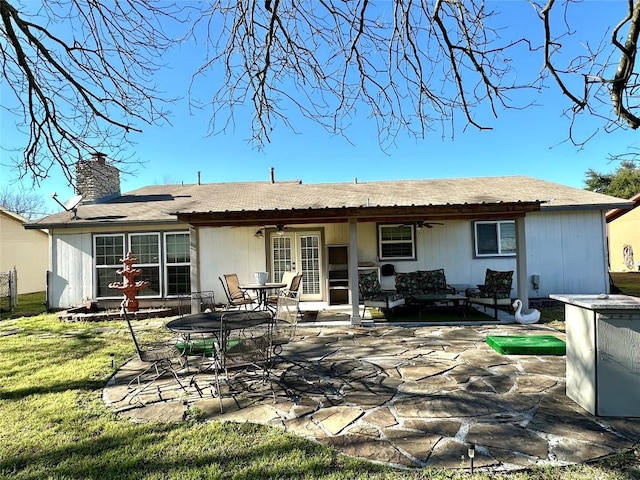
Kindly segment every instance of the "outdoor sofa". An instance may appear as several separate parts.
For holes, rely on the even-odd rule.
[[[447,283],[444,269],[434,269],[436,270],[416,271],[405,273],[395,272],[395,281],[396,291],[411,303],[416,296],[423,295],[439,295],[456,294],[456,289]]]

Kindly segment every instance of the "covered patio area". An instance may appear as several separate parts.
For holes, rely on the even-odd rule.
[[[279,428],[337,449],[345,454],[400,467],[469,468],[468,447],[475,445],[474,467],[495,470],[512,470],[538,465],[561,465],[588,461],[631,447],[640,439],[640,419],[599,417],[591,415],[565,396],[565,357],[550,355],[500,355],[485,343],[486,335],[553,335],[563,339],[563,334],[542,325],[516,325],[494,324],[407,327],[386,325],[363,327],[329,324],[311,326],[303,324],[298,327],[295,340],[286,345],[271,374],[271,382],[263,383],[258,375],[248,375],[224,393],[221,414],[219,399],[213,396],[213,372],[196,374],[186,395],[169,380],[142,398],[144,404],[129,401],[126,383],[143,368],[135,358],[117,371],[104,390],[103,400],[115,411],[135,421],[180,421],[187,419],[260,423]]]

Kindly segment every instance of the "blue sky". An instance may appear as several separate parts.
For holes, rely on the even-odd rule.
[[[137,167],[137,176],[124,175],[121,180],[123,193],[148,184],[171,182],[195,183],[199,171],[203,182],[268,181],[270,168],[274,167],[276,179],[300,179],[307,183],[366,181],[400,179],[517,175],[526,175],[580,188],[584,187],[585,172],[590,169],[602,172],[614,171],[616,165],[608,162],[608,155],[623,153],[640,146],[637,131],[603,132],[601,122],[583,117],[578,124],[581,132],[601,131],[580,150],[566,141],[570,122],[561,114],[569,104],[556,89],[548,89],[535,99],[537,106],[521,110],[498,111],[499,117],[488,122],[493,130],[479,131],[473,127],[457,128],[454,137],[437,129],[428,133],[425,139],[416,139],[400,134],[395,144],[382,151],[378,144],[375,124],[365,117],[356,119],[348,132],[350,143],[341,137],[332,135],[309,121],[302,119],[295,121],[297,134],[279,124],[273,133],[271,142],[261,152],[246,141],[250,134],[248,123],[242,124],[243,117],[239,115],[234,132],[207,137],[209,111],[190,112],[185,101],[173,105],[172,126],[148,127],[137,138],[130,154],[146,163]],[[167,58],[172,68],[159,79],[170,95],[184,97],[193,68],[201,60],[196,49],[184,48],[180,51],[170,52]],[[530,33],[540,38],[541,24],[531,22],[532,9],[523,2],[489,2],[492,7],[506,11],[511,18],[514,31]],[[582,25],[594,26],[595,21],[609,22],[611,26],[619,20],[621,9],[612,7],[626,4],[623,0],[588,1],[584,7]],[[54,172],[51,177],[33,189],[47,200],[51,212],[60,208],[49,197],[54,190],[63,201],[75,194],[61,174]],[[11,117],[3,113],[0,120],[2,145],[16,145],[20,140]],[[0,151],[0,189],[14,180],[6,151]],[[535,61],[522,66],[522,71],[530,73],[540,68],[542,60],[539,54]]]

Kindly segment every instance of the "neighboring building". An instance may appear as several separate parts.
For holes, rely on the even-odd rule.
[[[606,213],[609,249],[610,271],[615,272],[640,271],[640,192],[629,200],[634,203],[631,209],[612,209]]]
[[[15,268],[17,272],[18,294],[32,293],[45,291],[46,285],[46,273],[48,268],[49,248],[49,240],[47,232],[41,229],[25,230],[24,225],[29,221],[17,214],[0,207],[0,272],[8,272]]]
[[[397,272],[445,268],[447,283],[472,286],[483,283],[486,269],[515,270],[513,295],[527,304],[530,297],[545,298],[551,293],[603,293],[609,289],[605,212],[614,208],[630,208],[633,202],[527,177],[498,177],[317,184],[272,181],[260,182],[150,186],[120,195],[115,188],[79,205],[76,212],[62,212],[31,223],[28,228],[48,228],[50,233],[52,279],[49,296],[51,308],[67,308],[93,298],[105,306],[116,306],[123,296],[107,287],[115,279],[125,253],[132,250],[150,286],[138,293],[141,307],[171,304],[181,292],[213,290],[218,301],[226,300],[218,277],[235,272],[242,281],[251,281],[255,271],[269,271],[271,279],[278,279],[286,269],[303,272],[301,301],[351,304],[353,323],[359,322],[357,276],[359,269],[393,264]]]

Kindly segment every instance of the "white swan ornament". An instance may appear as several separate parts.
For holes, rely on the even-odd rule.
[[[538,322],[540,318],[540,311],[535,309],[527,310],[522,312],[522,302],[520,299],[516,299],[513,303],[513,308],[516,309],[515,315],[515,319],[518,323],[525,324],[532,324]]]

